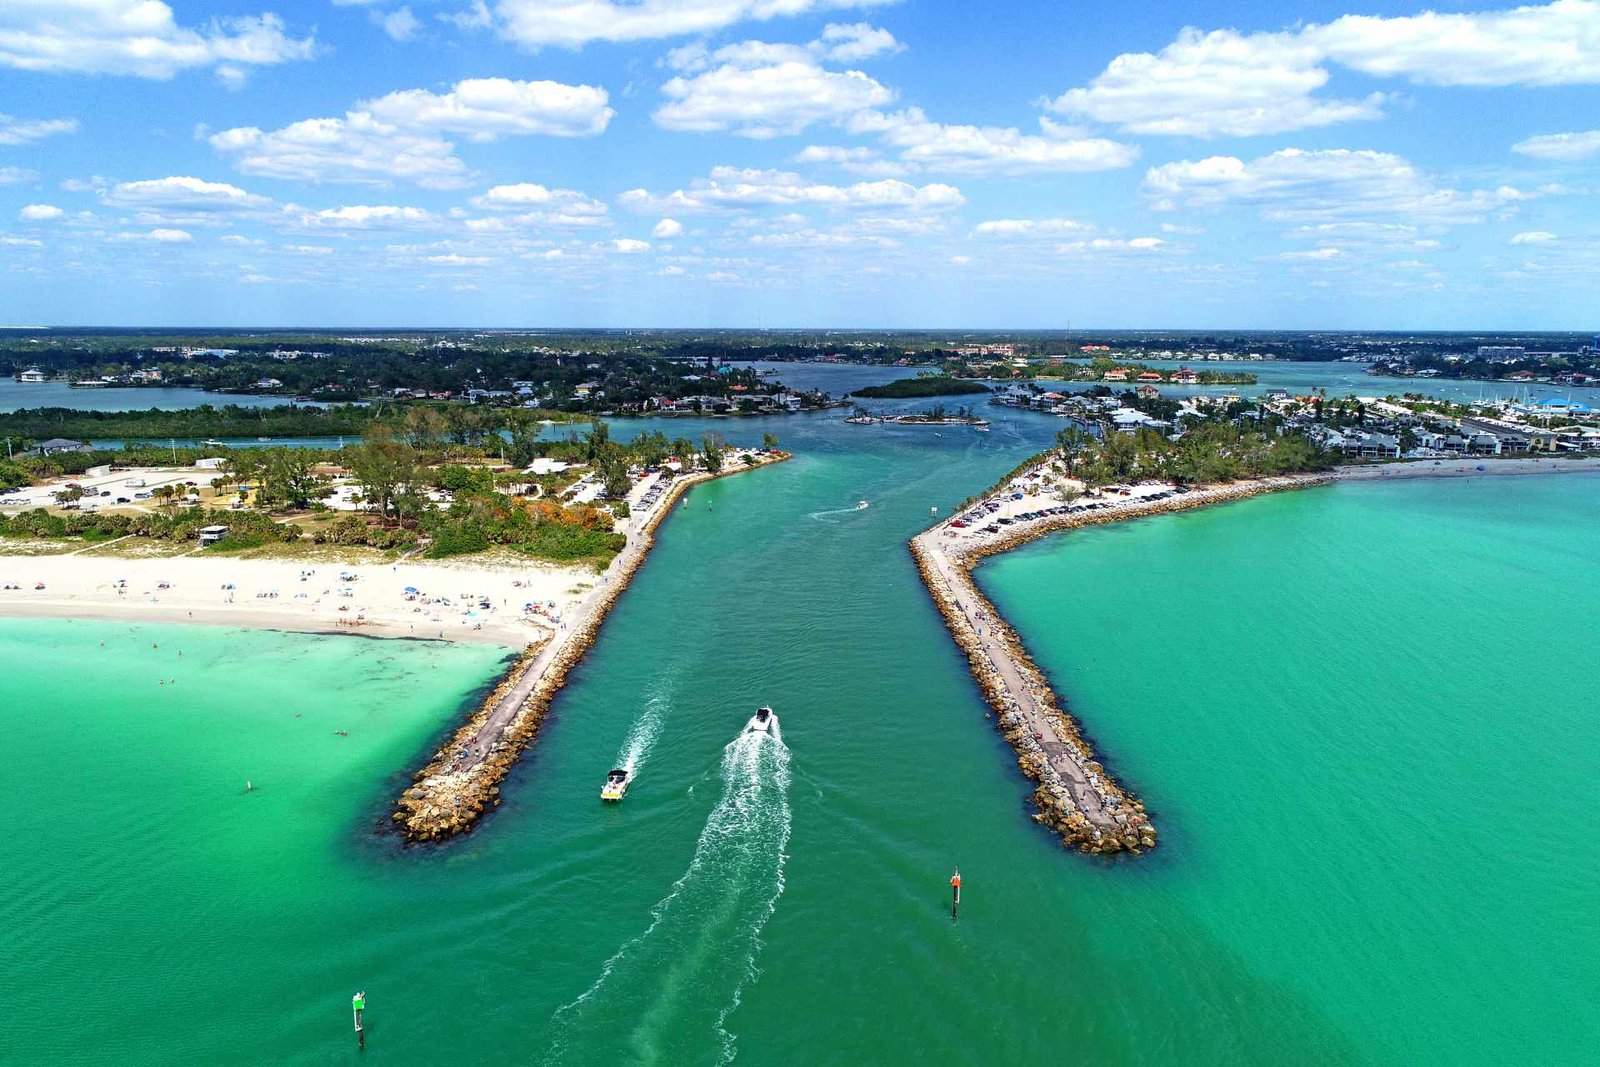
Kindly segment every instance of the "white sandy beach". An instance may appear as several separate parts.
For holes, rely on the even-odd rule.
[[[440,562],[411,562],[349,565],[209,557],[134,559],[65,555],[0,556],[0,586],[17,586],[0,590],[0,616],[100,618],[124,621],[172,621],[311,632],[348,632],[377,636],[474,641],[521,647],[553,632],[600,578],[589,568],[532,564],[504,568]]]
[[[480,642],[519,648],[554,637],[545,647],[550,659],[597,609],[609,584],[648,549],[650,524],[661,517],[675,495],[658,474],[639,479],[630,493],[631,516],[616,527],[628,540],[623,552],[598,574],[592,567],[545,564],[489,565],[465,561],[344,564],[285,560],[251,560],[203,555],[143,559],[72,554],[0,556],[0,616],[74,618],[203,623],[246,628]],[[748,453],[762,466],[782,457],[740,449],[730,451],[725,473],[743,473]],[[707,478],[699,472],[672,484],[684,488]]]

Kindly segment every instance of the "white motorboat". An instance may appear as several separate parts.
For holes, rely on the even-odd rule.
[[[867,500],[860,500],[855,508],[858,510],[862,510],[867,509],[870,505]]]
[[[601,799],[607,801],[619,801],[623,799],[627,791],[629,780],[629,771],[620,768],[610,771],[600,793]]]
[[[753,717],[747,722],[744,733],[756,732],[772,732],[777,726],[778,718],[771,707],[764,706],[759,708]]]

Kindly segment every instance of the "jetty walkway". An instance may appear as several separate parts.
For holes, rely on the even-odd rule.
[[[563,619],[553,633],[529,646],[490,694],[425,767],[414,774],[412,785],[398,798],[391,820],[412,841],[441,840],[470,830],[481,816],[499,804],[499,784],[524,749],[535,739],[565,679],[597,638],[602,623],[645,559],[654,542],[654,531],[692,485],[766,466],[791,458],[787,452],[728,452],[726,465],[719,473],[698,472],[672,479],[647,505],[632,513],[623,549],[604,570],[594,588]]]
[[[916,536],[910,544],[922,578],[996,716],[998,727],[1016,751],[1020,769],[1036,783],[1034,819],[1058,833],[1066,846],[1093,853],[1136,852],[1155,846],[1158,836],[1142,805],[1102,767],[1080,729],[1012,629],[972,580],[971,570],[983,559],[1055,531],[1226,502],[1275,491],[1327,484],[1329,475],[1294,475],[1184,490],[1159,482],[1127,487],[1123,493],[1064,504],[1048,494],[1043,479],[1026,470],[975,503]]]

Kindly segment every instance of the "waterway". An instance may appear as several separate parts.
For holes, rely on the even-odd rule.
[[[62,382],[22,383],[9,377],[0,377],[0,414],[26,409],[61,408],[107,412],[156,409],[177,410],[201,407],[208,404],[218,407],[232,404],[243,407],[274,407],[290,402],[286,397],[243,394],[225,394],[184,387],[133,387],[75,388]]]
[[[388,800],[502,659],[495,649],[163,627],[0,621],[0,729],[10,741],[0,800],[13,821],[0,846],[7,891],[0,899],[0,1049],[24,1064],[198,1062],[320,1064],[356,1057],[348,997],[367,990],[367,1063],[820,1063],[1073,1060],[1109,1064],[1582,1062],[1600,1013],[1588,989],[1600,949],[1592,917],[1596,754],[1585,664],[1600,632],[1583,609],[1600,591],[1591,533],[1600,514],[1600,478],[1341,486],[1052,538],[978,571],[1123,777],[1151,804],[1163,845],[1142,859],[1102,862],[1069,854],[1027,819],[1027,787],[922,588],[903,544],[912,533],[1049,441],[1058,419],[994,408],[994,432],[844,425],[840,411],[773,419],[671,419],[669,435],[720,431],[737,444],[778,432],[794,461],[692,490],[505,788],[505,806],[464,841],[416,850],[374,833]],[[759,703],[778,708],[783,745],[739,742],[737,732]],[[597,790],[620,759],[639,771],[625,803],[603,806]],[[959,921],[951,921],[946,880],[958,864],[966,882]]]

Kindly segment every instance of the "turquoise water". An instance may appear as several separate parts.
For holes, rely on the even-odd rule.
[[[822,1063],[1061,1060],[1103,1063],[1574,1063],[1600,1018],[1591,1000],[1595,800],[1587,612],[1600,581],[1588,534],[1600,510],[1600,479],[1564,478],[1341,487],[1074,534],[987,563],[980,572],[1110,757],[1150,803],[1164,846],[1131,863],[1071,856],[1027,820],[1027,789],[918,581],[903,543],[930,515],[979,490],[1051,437],[1055,419],[999,410],[992,434],[842,425],[835,414],[781,420],[794,461],[692,490],[505,788],[505,807],[449,848],[407,850],[375,832],[387,800],[501,660],[497,650],[194,629],[0,621],[0,727],[15,740],[0,796],[14,823],[0,845],[8,893],[0,899],[0,1048],[25,1063],[326,1063],[356,1056],[347,997],[366,989],[370,1063]],[[779,709],[783,744],[739,742],[739,729],[760,702]],[[605,770],[628,763],[638,776],[623,805],[597,801]],[[738,442],[764,432],[759,420],[677,420],[687,434],[714,427]],[[958,863],[966,880],[960,921],[951,922],[946,879]]]
[[[1600,621],[1566,608],[1600,596],[1593,532],[1600,517],[1600,479],[1588,477],[1344,486],[1077,534],[1032,546],[982,568],[983,580],[1063,687],[1117,768],[1143,787],[1164,833],[1162,859],[1143,871],[1169,903],[1217,934],[1265,982],[1300,993],[1363,1052],[1388,1063],[1581,1062],[1600,1018],[1591,990],[1600,941],[1593,918],[1600,849],[1592,829],[1600,819],[1592,662]]]

